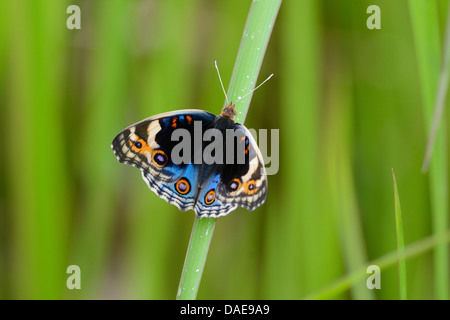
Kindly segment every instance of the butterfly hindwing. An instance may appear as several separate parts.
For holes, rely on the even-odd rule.
[[[235,204],[219,201],[216,195],[217,189],[220,183],[221,179],[221,170],[224,166],[206,166],[208,167],[203,167],[203,171],[208,170],[204,176],[205,177],[198,194],[197,199],[194,210],[199,217],[217,217],[225,215],[236,208]]]

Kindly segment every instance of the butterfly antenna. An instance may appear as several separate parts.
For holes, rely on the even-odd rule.
[[[227,105],[229,104],[228,98],[222,81],[218,67],[217,61],[215,59],[215,68],[216,68],[220,83],[224,94],[226,99]]]
[[[272,73],[270,76],[255,88],[246,94],[242,97],[239,98],[236,102],[236,103],[246,97],[250,94],[252,93],[260,87],[266,82],[274,75]]]

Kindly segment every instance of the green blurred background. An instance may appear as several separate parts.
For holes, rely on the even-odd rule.
[[[225,87],[229,82],[251,1],[233,0],[92,0],[88,1],[0,0],[0,132],[3,139],[0,166],[0,299],[174,299],[194,218],[193,211],[182,213],[150,191],[135,168],[119,164],[109,145],[119,131],[137,121],[158,113],[185,108],[198,108],[219,114],[224,99],[213,63],[218,60]],[[401,200],[406,244],[418,241],[434,232],[429,175],[420,173],[430,117],[424,114],[422,84],[407,0],[384,1],[380,0],[285,0],[282,4],[258,81],[272,73],[276,75],[254,94],[246,121],[247,128],[280,129],[280,165],[278,175],[270,176],[267,202],[253,213],[242,209],[218,219],[198,295],[198,299],[302,299],[344,275],[370,265],[370,261],[397,249],[391,167],[395,170]],[[432,250],[407,260],[408,297],[414,299],[448,298],[448,275],[435,275],[439,266]],[[399,293],[397,266],[382,270],[380,290],[367,290],[365,277],[331,298],[346,299],[398,299]],[[81,269],[81,290],[66,289],[66,267],[77,264]],[[71,3],[81,6],[81,30],[68,30],[66,9]],[[381,30],[368,30],[366,8],[373,3],[381,7]],[[437,40],[442,41],[448,2],[436,1]],[[448,179],[448,163],[444,147],[444,169],[439,172],[446,186]],[[448,205],[447,189],[442,188],[444,202]],[[440,295],[435,283],[444,282]]]

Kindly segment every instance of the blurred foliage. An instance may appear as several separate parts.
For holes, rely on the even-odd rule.
[[[104,0],[88,1],[18,0],[0,1],[0,133],[4,137],[0,169],[0,299],[174,299],[194,218],[193,212],[182,213],[149,191],[137,169],[119,164],[109,146],[118,131],[139,120],[161,112],[195,107],[219,114],[224,99],[213,63],[218,60],[225,85],[229,81],[251,1],[235,0]],[[402,206],[403,229],[406,245],[433,233],[428,176],[420,172],[427,135],[419,71],[407,1],[356,0],[283,1],[258,81],[272,73],[276,75],[254,94],[246,122],[248,128],[280,129],[280,164],[278,174],[269,177],[268,201],[253,213],[241,208],[218,220],[198,295],[198,299],[298,299],[322,288],[342,275],[369,264],[374,259],[396,249],[394,203],[391,171],[394,167]],[[407,260],[408,299],[436,299],[433,251]],[[398,274],[395,266],[382,271],[380,290],[368,290],[364,280],[334,298],[345,299],[399,299]],[[81,290],[66,289],[66,267],[73,264],[81,267]],[[66,9],[71,3],[81,6],[81,30],[68,30]],[[381,30],[368,30],[366,8],[373,3],[381,7]],[[436,1],[438,24],[442,39],[447,1]]]

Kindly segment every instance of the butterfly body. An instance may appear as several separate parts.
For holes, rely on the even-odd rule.
[[[253,210],[265,201],[267,190],[267,178],[261,153],[249,130],[242,125],[234,122],[235,110],[233,104],[223,108],[222,113],[217,116],[206,111],[191,109],[165,113],[151,117],[128,127],[118,134],[112,143],[112,148],[119,162],[133,165],[142,171],[142,176],[151,190],[168,202],[175,205],[182,211],[193,209],[198,217],[217,217],[225,215],[239,206]]]

